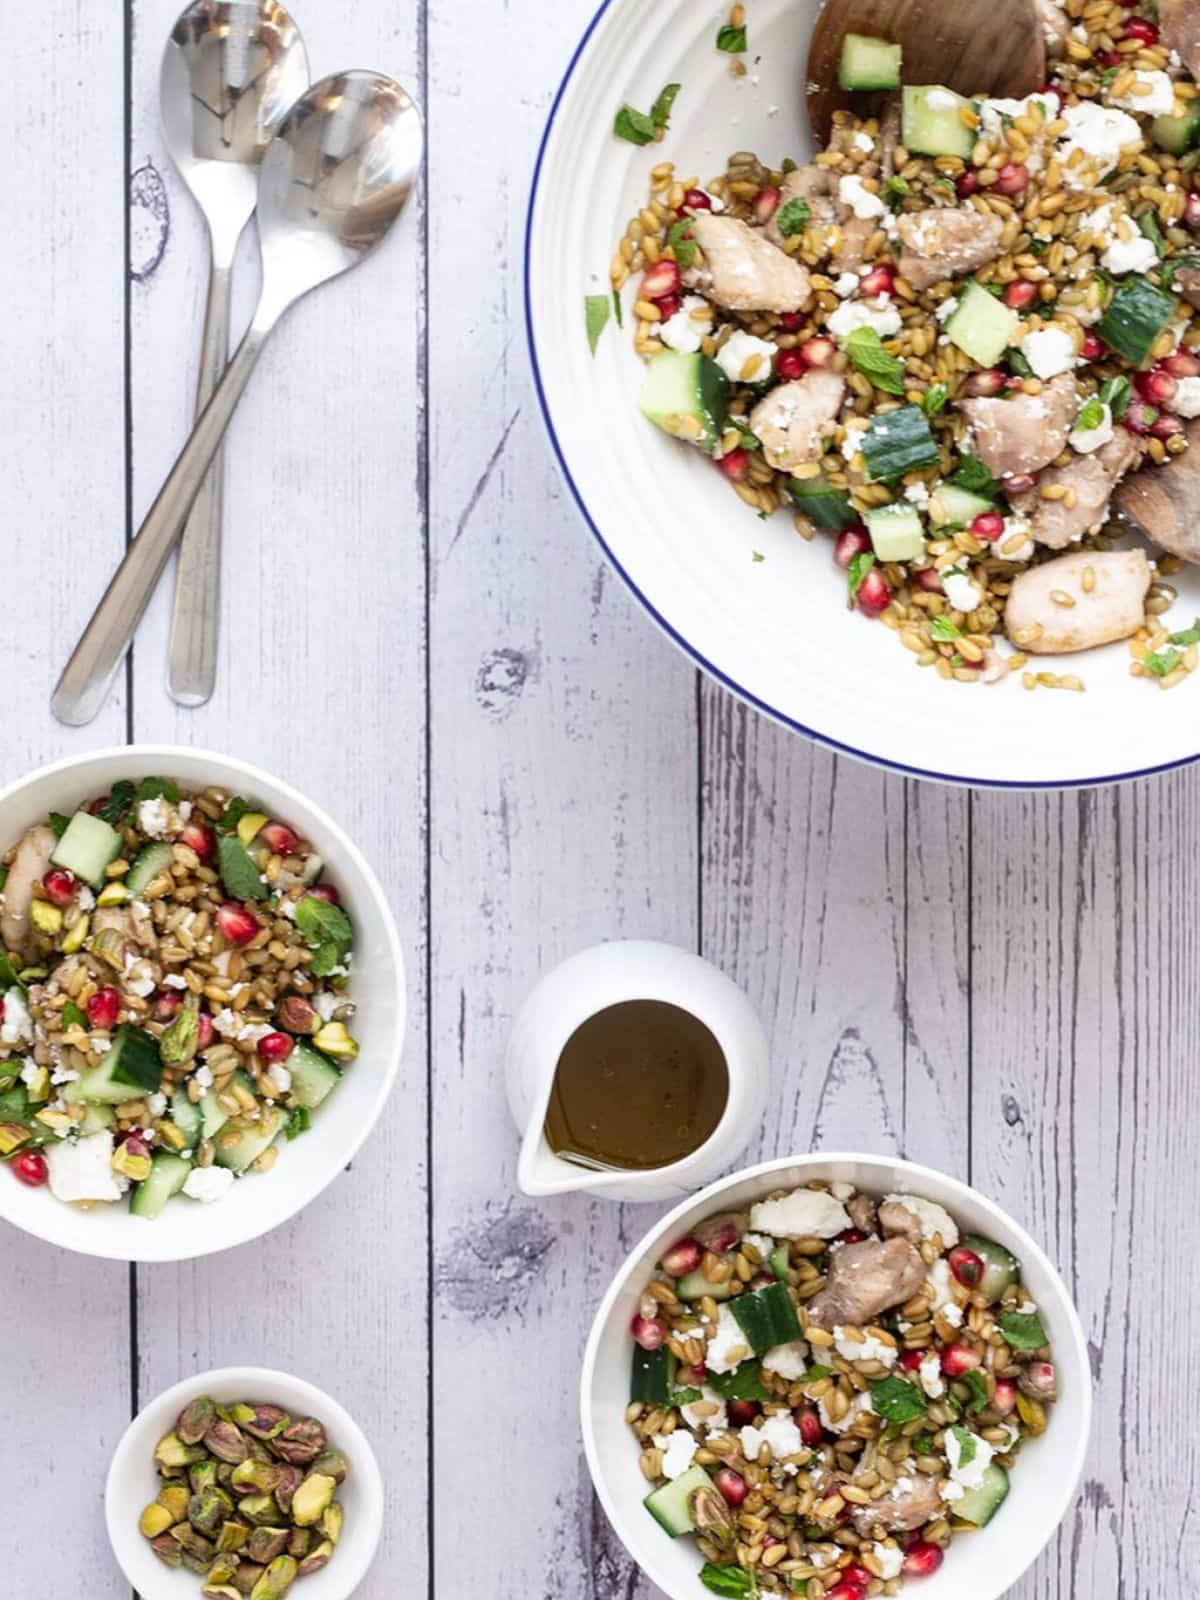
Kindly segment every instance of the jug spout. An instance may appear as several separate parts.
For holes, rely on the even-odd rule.
[[[530,1124],[525,1132],[518,1163],[518,1184],[522,1191],[532,1197],[543,1197],[583,1190],[590,1191],[630,1183],[631,1173],[609,1172],[588,1168],[562,1158],[553,1151],[546,1140],[542,1123],[538,1121]]]

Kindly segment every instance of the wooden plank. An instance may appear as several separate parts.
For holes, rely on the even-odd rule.
[[[75,632],[81,628],[122,548],[125,533],[124,420],[124,134],[121,95],[125,41],[119,15],[82,14],[75,0],[48,0],[33,13],[11,7],[0,10],[0,50],[14,86],[0,110],[0,145],[26,204],[19,243],[0,255],[0,297],[5,307],[5,358],[11,380],[0,386],[0,432],[5,448],[6,521],[4,571],[8,610],[0,628],[0,674],[5,686],[2,780],[6,783],[38,764],[124,737],[123,689],[90,730],[65,730],[49,716],[49,694]],[[128,1592],[109,1552],[98,1500],[109,1457],[129,1414],[129,1273],[124,1266],[62,1252],[5,1226],[6,1337],[19,1358],[6,1409],[6,1457],[23,1464],[20,1512],[10,1540],[8,1571],[16,1590],[74,1594],[84,1571],[93,1600],[114,1600]],[[64,1506],[76,1508],[64,1540]]]
[[[461,1590],[463,1528],[487,1555],[488,1593],[499,1596],[647,1594],[593,1499],[576,1429],[579,1360],[592,1312],[612,1272],[653,1213],[578,1197],[534,1203],[513,1192],[517,1138],[507,1121],[501,1073],[512,1016],[540,972],[587,943],[628,934],[696,945],[697,767],[694,676],[603,565],[553,469],[527,376],[520,320],[520,262],[530,154],[586,8],[575,5],[544,10],[513,50],[514,15],[505,7],[476,7],[469,28],[454,8],[430,8],[434,122],[448,132],[431,149],[431,235],[432,587],[431,656],[435,682],[431,771],[433,976],[434,1388],[437,1423],[433,1485],[436,1593]],[[497,128],[496,62],[504,61],[503,123]]]
[[[139,1386],[143,1399],[191,1371],[245,1360],[290,1368],[332,1389],[372,1437],[391,1491],[422,1484],[427,1432],[424,895],[425,564],[420,370],[424,345],[421,255],[422,219],[419,201],[377,256],[298,306],[279,330],[233,424],[227,451],[225,584],[220,678],[213,702],[195,713],[173,707],[163,687],[169,593],[164,584],[140,636],[135,662],[136,736],[210,745],[261,762],[311,795],[345,824],[377,869],[398,913],[409,969],[410,1037],[400,1079],[379,1130],[345,1176],[290,1225],[241,1251],[186,1266],[139,1270]],[[133,289],[134,499],[139,512],[147,507],[189,424],[206,268],[201,223],[163,151],[157,120],[157,62],[177,0],[139,0],[133,83],[132,158],[149,192],[166,196],[143,220],[145,274]],[[300,15],[315,76],[350,65],[375,64],[417,89],[422,71],[420,29],[401,28],[382,4],[349,8],[314,7]],[[426,1540],[423,1516],[390,1516],[379,1562],[359,1592],[366,1600],[392,1593],[397,1571],[416,1593],[426,1589]],[[257,282],[256,254],[245,239],[238,284],[243,321]]]

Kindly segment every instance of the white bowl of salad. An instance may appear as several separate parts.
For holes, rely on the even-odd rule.
[[[1062,1279],[1035,1241],[994,1203],[958,1180],[900,1159],[855,1154],[814,1154],[769,1162],[722,1179],[672,1211],[634,1247],[596,1314],[584,1359],[581,1390],[583,1440],[594,1484],[610,1522],[639,1567],[673,1600],[775,1593],[866,1600],[886,1595],[997,1600],[1033,1562],[1065,1516],[1084,1466],[1093,1387],[1082,1328]]]
[[[406,1026],[405,971],[395,922],[377,879],[355,845],[330,817],[291,787],[254,766],[204,750],[134,745],[61,761],[0,792],[0,1216],[50,1243],[100,1257],[155,1261],[187,1259],[247,1242],[289,1219],[343,1171],[375,1125],[396,1077]]]

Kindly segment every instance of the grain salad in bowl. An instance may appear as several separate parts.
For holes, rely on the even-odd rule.
[[[267,771],[214,751],[137,744],[76,756],[29,773],[0,791],[0,995],[5,1007],[0,1032],[0,1217],[48,1242],[102,1258],[155,1261],[188,1259],[247,1242],[288,1220],[337,1178],[352,1187],[349,1164],[377,1124],[398,1073],[407,1021],[404,959],[390,901],[353,838],[308,796]]]
[[[937,84],[905,84],[899,46],[851,34],[840,65],[844,88],[873,91],[860,112],[837,111],[829,144],[803,163],[740,151],[707,179],[668,160],[652,166],[649,195],[620,241],[609,272],[617,298],[634,282],[630,338],[647,365],[639,405],[651,422],[709,456],[746,506],[763,517],[786,509],[803,538],[827,540],[846,577],[848,606],[892,629],[918,662],[948,681],[1084,690],[1079,664],[1045,660],[1124,641],[1133,678],[1172,689],[1196,669],[1200,621],[1183,611],[1170,578],[1199,557],[1200,467],[1188,459],[1200,425],[1200,182],[1200,55],[1188,5],[1148,8],[1071,0],[1057,14],[1051,82],[1023,100],[972,99]],[[622,107],[614,132],[639,144],[661,140],[687,88],[673,83],[647,115]],[[746,17],[723,29],[735,72],[745,73]],[[600,337],[602,300],[590,299],[589,332]]]

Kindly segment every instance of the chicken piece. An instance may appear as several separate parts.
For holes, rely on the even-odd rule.
[[[1200,80],[1200,0],[1159,0],[1158,15],[1162,44],[1169,50],[1175,51],[1192,77]]]
[[[885,181],[895,176],[895,151],[900,142],[902,125],[901,98],[898,93],[888,94],[879,119],[879,133],[878,140],[881,162],[881,175]]]
[[[1189,450],[1163,467],[1149,465],[1123,479],[1114,490],[1113,507],[1148,539],[1179,558],[1191,562],[1200,562],[1200,460],[1196,453],[1200,448],[1200,418],[1185,426]]]
[[[833,170],[814,164],[798,167],[784,177],[780,190],[780,203],[762,232],[776,246],[782,247],[784,241],[778,226],[778,215],[791,200],[803,199],[809,207],[812,220],[823,225],[833,224],[837,219],[836,190]]]
[[[856,1193],[845,1205],[854,1227],[865,1234],[874,1234],[878,1229],[876,1202],[867,1194]]]
[[[876,1530],[897,1532],[917,1529],[941,1513],[943,1508],[937,1480],[923,1474],[912,1472],[898,1477],[886,1494],[867,1505],[853,1507],[851,1519],[856,1531],[866,1537]]]
[[[1005,628],[1015,646],[1032,654],[1063,654],[1130,637],[1142,626],[1145,597],[1153,574],[1142,549],[1118,551],[1075,551],[1022,572],[1013,581],[1005,612]],[[1054,600],[1054,594],[1066,594],[1074,604]],[[1084,574],[1090,572],[1091,588],[1084,588]]]
[[[773,469],[792,472],[803,463],[820,460],[826,438],[833,430],[846,388],[843,377],[831,371],[814,369],[800,379],[781,384],[769,392],[750,412],[750,429],[761,441],[764,458]]]
[[[1071,26],[1071,22],[1060,0],[1037,0],[1037,9],[1040,14],[1048,59],[1055,60],[1065,54],[1066,42]]]
[[[832,1254],[826,1286],[810,1301],[808,1309],[809,1321],[819,1327],[831,1330],[837,1324],[866,1325],[888,1309],[909,1300],[924,1283],[927,1271],[920,1253],[907,1239],[895,1238],[884,1242],[871,1239],[843,1246]]]
[[[31,928],[29,917],[35,884],[43,877],[50,864],[50,858],[56,843],[55,834],[49,826],[40,823],[28,831],[21,840],[4,885],[2,910],[0,914],[0,938],[11,953],[21,959],[31,954]]]
[[[762,233],[739,219],[700,212],[692,220],[691,232],[704,258],[685,274],[685,281],[724,308],[737,311],[798,311],[808,305],[813,295],[809,271],[770,242]]]
[[[1039,472],[1063,451],[1076,417],[1078,405],[1075,381],[1069,374],[1063,374],[1046,383],[1040,395],[1013,394],[1010,398],[978,398],[963,400],[959,406],[974,428],[975,453],[996,478]]]
[[[1139,456],[1139,447],[1135,436],[1119,427],[1113,439],[1093,454],[1078,456],[1062,467],[1049,467],[1041,473],[1036,489],[1010,497],[1012,507],[1030,519],[1030,533],[1035,541],[1050,548],[1061,549],[1102,525],[1106,519],[1114,486]],[[1075,491],[1074,504],[1069,506],[1065,500],[1046,500],[1039,493],[1040,488],[1060,484]]]
[[[837,241],[830,256],[829,271],[836,276],[848,271],[859,271],[865,263],[867,243],[880,226],[876,218],[860,218],[848,213],[845,219],[839,223]]]
[[[1193,307],[1200,308],[1200,266],[1185,262],[1175,268],[1173,279],[1169,285],[1170,289],[1179,294]]]
[[[999,216],[967,208],[932,208],[913,214],[902,215],[897,222],[903,248],[899,264],[900,275],[916,290],[922,290],[936,283],[975,271],[1000,256],[1004,223]]]

